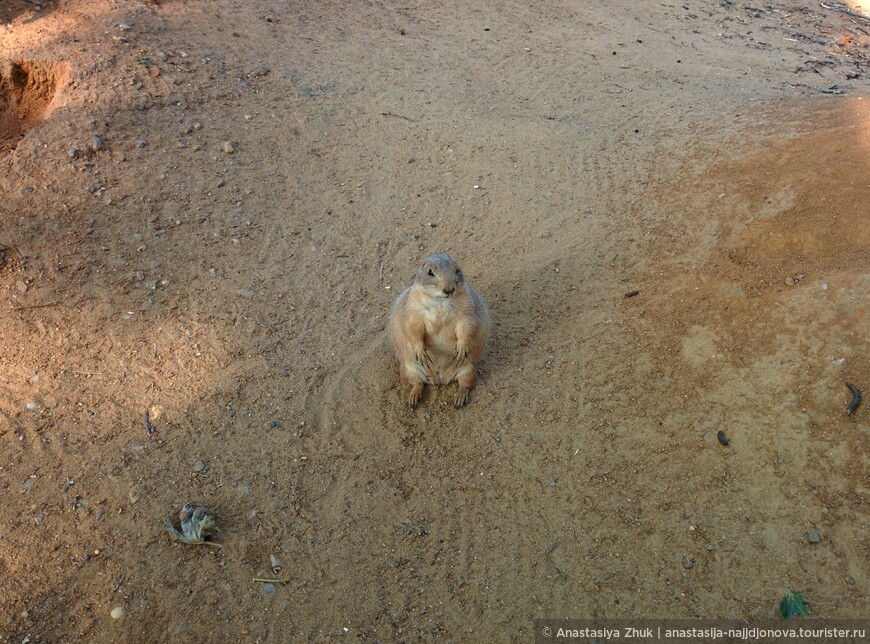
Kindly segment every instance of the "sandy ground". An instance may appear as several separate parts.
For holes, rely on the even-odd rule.
[[[12,642],[62,641],[531,640],[535,619],[549,617],[773,617],[786,591],[801,591],[816,617],[868,617],[868,428],[867,404],[848,417],[849,383],[870,391],[870,21],[813,0],[790,2],[298,2],[79,0],[0,4],[0,491],[0,635]],[[454,411],[450,387],[427,391],[421,408],[411,411],[384,333],[389,307],[426,254],[450,252],[491,307],[495,329],[470,406]],[[173,543],[162,523],[190,501],[211,508],[219,528],[216,547]],[[270,587],[254,577],[286,578]]]

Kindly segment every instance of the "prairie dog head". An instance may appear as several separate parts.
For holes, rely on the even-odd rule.
[[[422,263],[415,276],[414,283],[423,287],[430,296],[438,298],[448,298],[452,296],[458,291],[464,290],[464,277],[456,262],[447,254],[436,254],[429,257]]]

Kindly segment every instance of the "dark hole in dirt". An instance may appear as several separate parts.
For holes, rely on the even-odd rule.
[[[0,155],[4,155],[13,150],[28,131],[43,121],[50,112],[53,99],[65,75],[62,65],[57,63],[44,63],[32,61],[0,61]]]

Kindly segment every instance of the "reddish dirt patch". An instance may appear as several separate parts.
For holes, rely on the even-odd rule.
[[[15,148],[20,140],[28,131],[42,122],[50,114],[52,102],[58,89],[66,80],[65,66],[61,64],[47,64],[31,61],[0,61],[0,156]]]

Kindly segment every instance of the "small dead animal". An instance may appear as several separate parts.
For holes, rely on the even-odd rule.
[[[205,540],[217,530],[214,518],[205,507],[193,508],[187,503],[178,514],[181,526],[181,531],[175,528],[169,519],[164,518],[164,523],[173,539],[187,544],[200,545],[208,545],[216,547],[222,547],[222,545]]]

